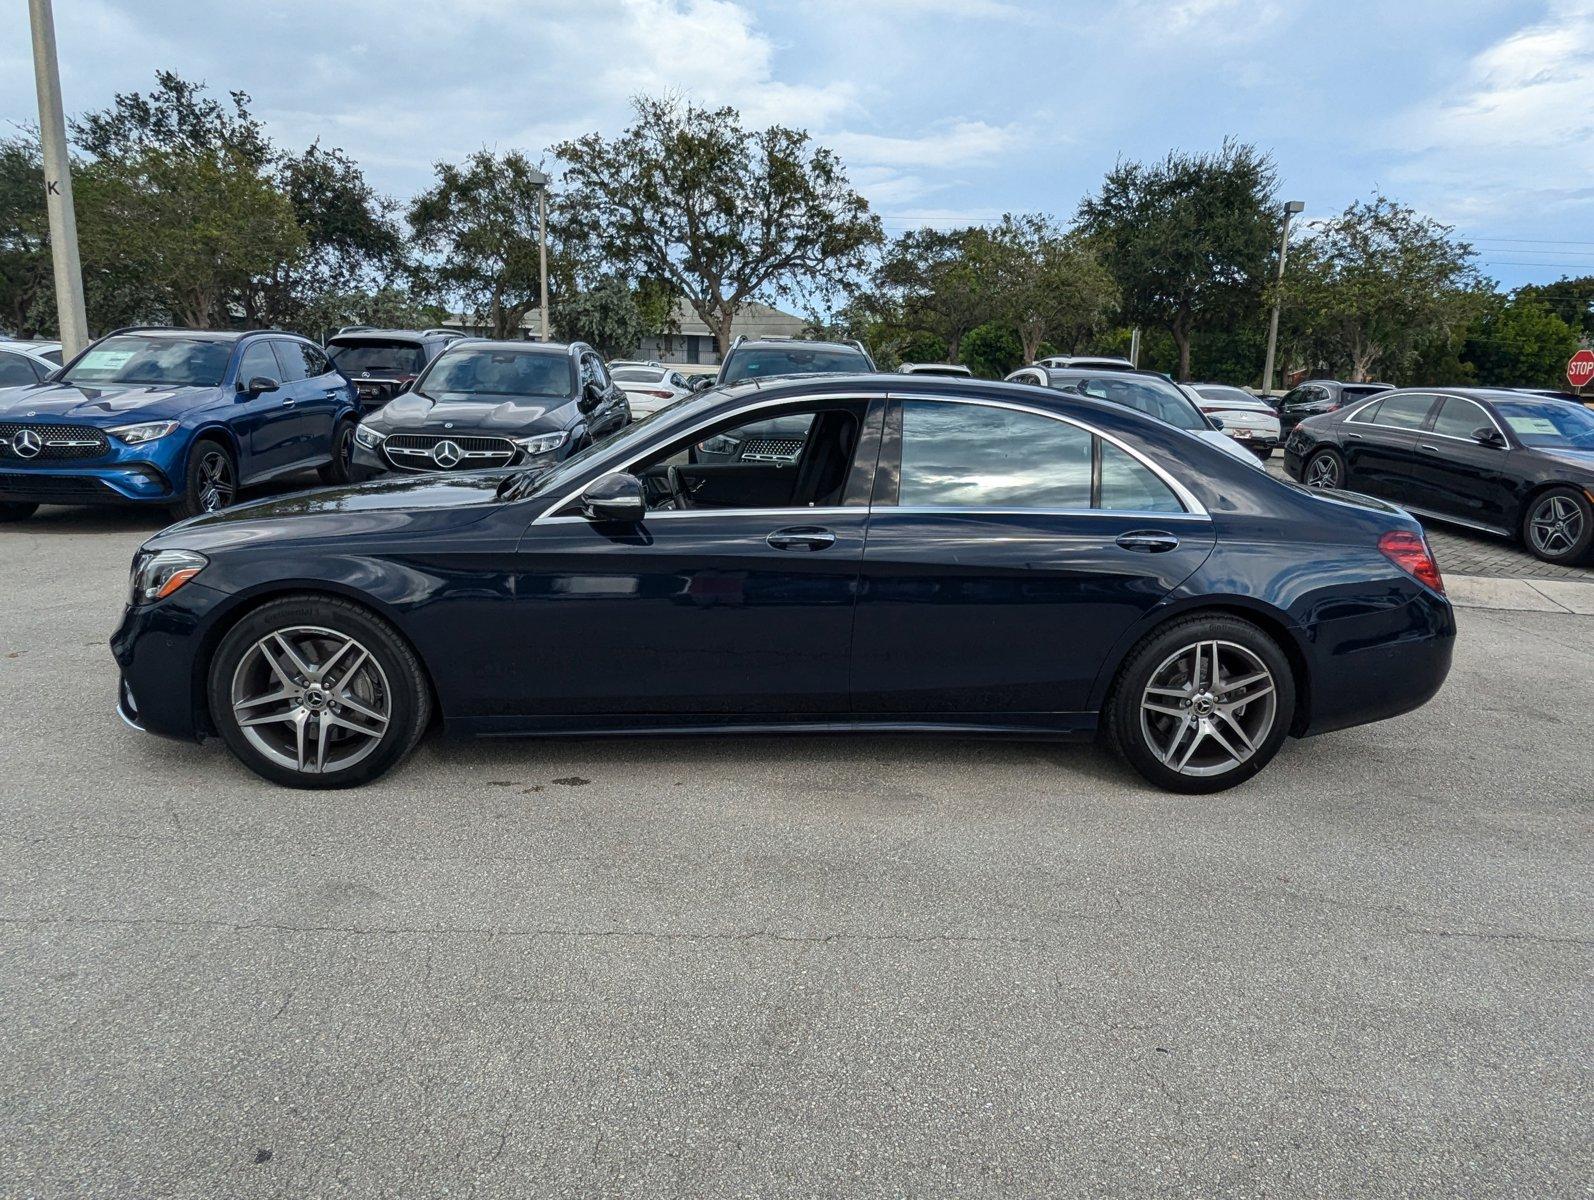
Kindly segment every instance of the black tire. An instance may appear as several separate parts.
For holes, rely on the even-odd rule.
[[[1295,679],[1288,658],[1272,637],[1248,621],[1226,615],[1199,615],[1180,619],[1152,633],[1131,651],[1121,667],[1102,713],[1106,740],[1144,779],[1168,791],[1200,795],[1223,790],[1251,779],[1269,763],[1288,734],[1295,712]],[[1202,665],[1208,685],[1203,689],[1188,655],[1190,646],[1219,646],[1219,681],[1238,692],[1210,687],[1211,667]],[[1264,690],[1268,681],[1241,682],[1262,668],[1270,676],[1271,692]],[[1178,684],[1148,695],[1154,677]],[[1177,683],[1181,671],[1192,686],[1188,701],[1176,695],[1187,685]],[[1143,702],[1166,706],[1167,711],[1142,711]],[[1244,756],[1225,751],[1224,743]],[[1225,700],[1213,704],[1214,693]]]
[[[245,616],[223,639],[208,667],[207,692],[211,720],[236,757],[253,772],[274,783],[294,788],[331,789],[358,786],[385,774],[413,750],[431,718],[430,682],[412,648],[386,621],[355,603],[331,597],[303,596],[273,600]],[[308,687],[294,685],[264,662],[259,645],[274,634],[285,634],[308,666],[329,665],[327,678],[307,677]],[[290,697],[269,704],[250,695],[257,686],[290,691]],[[247,732],[233,703],[245,701],[245,714],[260,711],[266,719]],[[350,639],[356,648],[340,659],[330,653],[340,639]],[[305,729],[304,749],[298,751],[306,770],[285,759],[297,750],[300,727]],[[344,678],[337,676],[352,657],[359,664],[358,649],[369,655]],[[339,720],[340,714],[380,733],[356,732]],[[292,659],[273,648],[273,658],[292,675]],[[386,713],[385,725],[354,713]],[[327,739],[316,746],[322,726],[328,730]],[[312,661],[319,646],[324,662]]]
[[[238,494],[237,460],[224,444],[209,438],[203,438],[195,441],[189,453],[180,499],[172,506],[173,515],[179,520],[222,509],[236,502]]]
[[[1521,540],[1530,553],[1542,561],[1562,565],[1579,563],[1587,559],[1594,542],[1594,507],[1580,490],[1572,487],[1554,487],[1534,496],[1524,510],[1519,530]]]
[[[343,485],[356,481],[352,458],[353,452],[353,436],[355,424],[352,420],[341,420],[335,428],[332,437],[332,461],[317,469],[320,481],[326,485]]]
[[[1322,449],[1312,454],[1303,464],[1300,482],[1309,487],[1344,489],[1348,470],[1343,457],[1334,449]]]
[[[37,510],[39,505],[35,503],[21,502],[0,502],[0,522],[20,521],[32,516]]]
[[[1261,461],[1265,463],[1272,457],[1274,451],[1273,447],[1255,449],[1254,452]]]

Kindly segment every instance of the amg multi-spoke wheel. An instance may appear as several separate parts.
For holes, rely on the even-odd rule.
[[[1196,642],[1169,655],[1159,666],[1144,689],[1140,705],[1141,732],[1164,765],[1180,773],[1195,776],[1222,774],[1247,761],[1272,731],[1277,709],[1277,691],[1273,674],[1256,654],[1236,642],[1214,641]]]
[[[1294,679],[1287,659],[1272,638],[1249,622],[1230,616],[1198,616],[1178,621],[1150,637],[1130,654],[1119,675],[1105,712],[1107,737],[1143,776],[1163,787],[1180,792],[1211,792],[1232,786],[1258,773],[1273,756],[1287,734],[1295,709]]]
[[[1594,513],[1587,498],[1572,488],[1555,488],[1536,498],[1529,507],[1524,522],[1523,534],[1526,545],[1535,556],[1547,562],[1566,563],[1579,561],[1586,556],[1594,539]]]
[[[273,631],[247,651],[235,669],[231,692],[232,713],[245,738],[268,759],[303,773],[324,773],[352,767],[377,748],[391,720],[391,688],[384,672],[366,647],[347,634],[319,627],[294,627]]]
[[[272,602],[248,616],[225,637],[211,665],[209,692],[212,719],[236,755],[250,768],[272,781],[302,787],[339,787],[364,782],[386,771],[415,745],[429,715],[429,692],[419,664],[410,648],[382,621],[357,606],[336,599],[307,598]]]
[[[1325,450],[1317,453],[1306,464],[1303,474],[1303,482],[1310,487],[1326,489],[1336,489],[1342,487],[1345,475],[1343,462],[1335,451]]]
[[[216,441],[203,440],[196,443],[191,452],[181,499],[173,508],[179,519],[218,511],[231,505],[237,495],[237,471],[231,453]]]

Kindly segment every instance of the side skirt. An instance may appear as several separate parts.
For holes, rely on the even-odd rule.
[[[912,715],[872,714],[867,719],[766,716],[752,719],[718,714],[690,715],[667,714],[585,715],[562,717],[475,717],[447,719],[446,732],[467,737],[525,737],[598,736],[602,737],[721,736],[740,734],[892,734],[1060,740],[1087,740],[1097,731],[1098,713],[923,714]]]

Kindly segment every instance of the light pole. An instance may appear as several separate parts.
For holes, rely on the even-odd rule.
[[[541,340],[544,344],[550,341],[550,310],[548,290],[547,251],[547,198],[550,176],[534,168],[530,173],[530,181],[538,188],[539,204],[539,260],[540,282]]]
[[[63,108],[56,49],[51,0],[29,0],[29,7],[47,207],[50,228],[55,295],[63,357],[69,360],[89,343]]]
[[[1279,290],[1284,273],[1291,218],[1304,210],[1304,202],[1288,201],[1285,205],[1276,279],[1275,300],[1271,311],[1262,386],[1264,396],[1272,391],[1276,348],[1281,302]]]

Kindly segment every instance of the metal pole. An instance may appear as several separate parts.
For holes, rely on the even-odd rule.
[[[1291,217],[1304,209],[1304,202],[1290,201],[1285,206],[1276,278],[1275,301],[1271,312],[1262,383],[1262,393],[1266,395],[1272,392],[1277,336],[1280,316],[1281,298],[1279,290],[1284,274]]]
[[[550,308],[548,292],[547,247],[547,186],[545,182],[539,191],[539,232],[541,339],[544,343],[550,342]]]
[[[1138,368],[1139,362],[1141,334],[1141,328],[1137,326],[1131,330],[1131,340],[1129,357],[1132,364]]]
[[[69,360],[89,343],[63,108],[56,49],[51,0],[29,0],[29,5],[48,216],[50,228],[55,294],[63,358]]]

